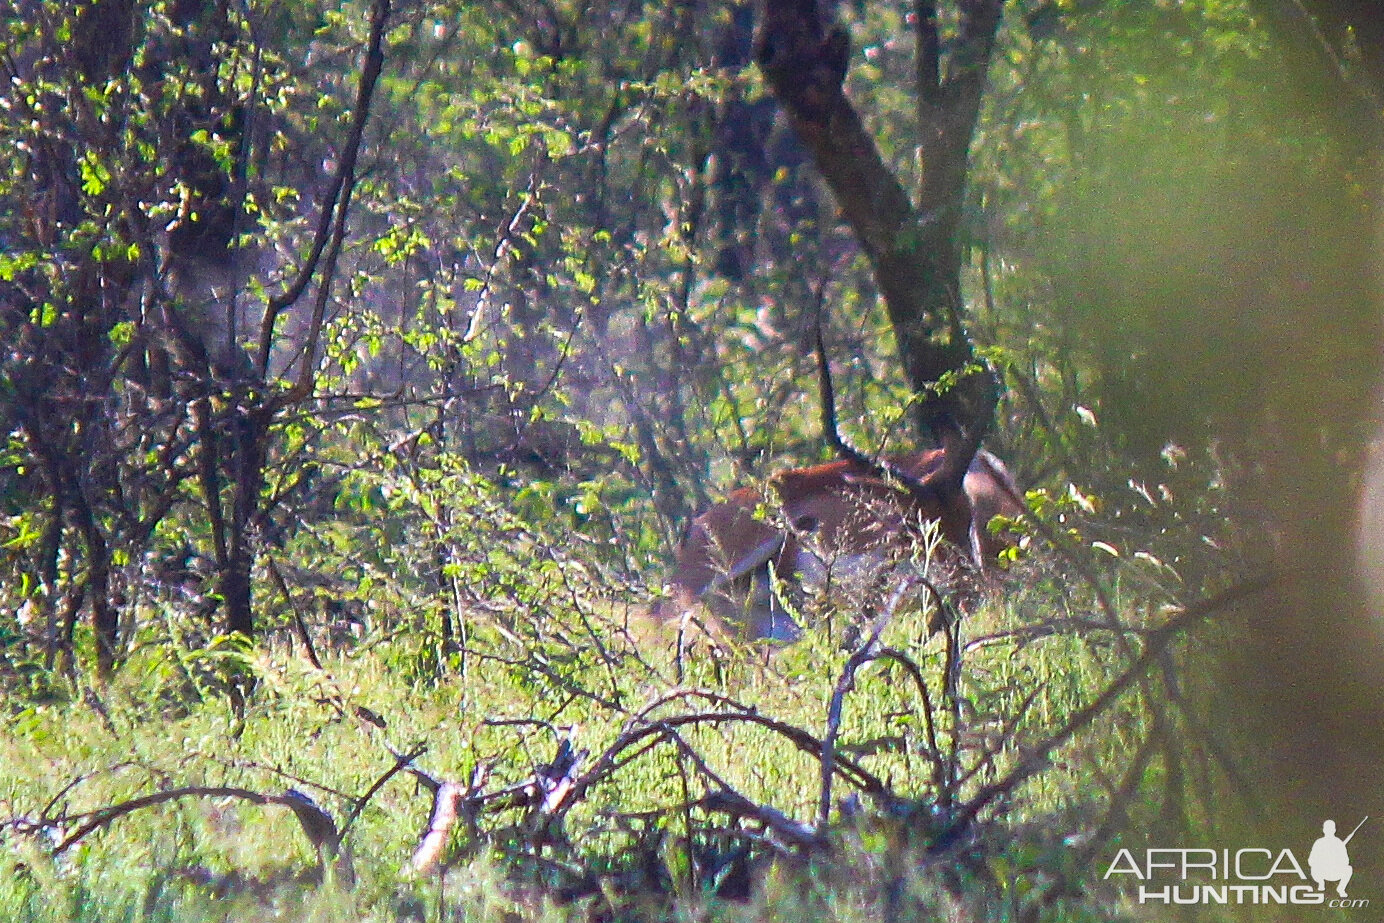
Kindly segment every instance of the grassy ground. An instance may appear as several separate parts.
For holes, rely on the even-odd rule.
[[[1099,864],[1079,846],[1099,819],[1107,788],[1147,730],[1134,704],[1120,705],[989,804],[947,851],[927,849],[967,799],[1013,774],[1025,753],[1098,693],[1113,673],[1110,645],[1065,632],[1025,640],[996,635],[967,647],[948,693],[945,638],[924,638],[921,615],[900,615],[883,640],[899,657],[864,663],[845,684],[848,655],[825,629],[788,649],[674,654],[665,646],[634,646],[605,619],[589,615],[526,637],[481,627],[441,662],[428,638],[406,631],[321,655],[321,669],[285,638],[256,651],[175,657],[159,646],[133,658],[112,686],[77,697],[15,703],[0,739],[0,819],[11,817],[0,853],[0,919],[32,921],[679,919],[1116,919],[1113,897],[1099,889]],[[412,866],[433,805],[433,788],[447,780],[465,787],[468,808],[445,838],[441,865],[418,872]],[[876,785],[834,778],[828,826],[816,828],[822,793],[821,740],[831,735],[837,762],[860,767]],[[314,841],[282,795],[291,789],[313,799],[343,835]],[[977,641],[1020,623],[1017,605],[983,611],[967,621],[963,637]],[[536,808],[532,782],[546,767],[550,784],[579,786],[550,812]],[[258,678],[242,710],[233,709],[217,678],[238,669]],[[579,757],[569,772],[551,765],[566,745]],[[131,810],[106,819],[90,813],[121,805]],[[131,800],[163,792],[159,804]],[[814,841],[793,843],[795,829]]]

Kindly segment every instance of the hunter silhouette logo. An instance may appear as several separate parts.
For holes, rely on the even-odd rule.
[[[1336,823],[1332,820],[1326,820],[1323,824],[1323,836],[1316,840],[1309,855],[1308,863],[1312,878],[1316,881],[1319,891],[1325,890],[1325,882],[1330,881],[1338,882],[1337,892],[1340,897],[1347,897],[1346,888],[1353,874],[1346,846],[1367,819],[1368,815],[1358,823],[1353,831],[1343,840],[1336,836]]]

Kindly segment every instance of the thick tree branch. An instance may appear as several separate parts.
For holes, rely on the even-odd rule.
[[[940,39],[937,20],[937,4],[931,0],[915,0],[914,13],[915,17],[916,59],[916,83],[920,102],[935,101],[941,85],[941,74]]]
[[[961,244],[959,231],[966,183],[970,144],[978,119],[1001,14],[1002,0],[962,0],[958,33],[941,82],[930,91],[920,87],[918,112],[922,158],[924,167],[920,195],[924,211],[938,215],[955,245]]]
[[[950,449],[956,447],[953,475],[957,489],[972,454],[992,420],[996,397],[994,378],[978,364],[963,325],[960,292],[959,204],[964,191],[965,161],[999,13],[1000,0],[977,0],[967,5],[960,42],[971,45],[955,52],[946,92],[936,96],[943,111],[932,130],[948,142],[948,161],[924,167],[937,172],[950,188],[925,200],[920,213],[886,163],[842,89],[850,51],[845,31],[838,27],[827,29],[815,0],[767,0],[763,22],[756,40],[756,60],[868,257],[889,315],[909,385],[920,395],[918,425]],[[930,35],[920,22],[920,37]],[[920,63],[920,73],[933,67]]]

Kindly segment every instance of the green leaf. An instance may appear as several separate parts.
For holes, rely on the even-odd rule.
[[[112,327],[108,334],[108,338],[113,345],[118,348],[122,348],[128,345],[132,341],[136,327],[132,321],[124,321],[116,324]]]

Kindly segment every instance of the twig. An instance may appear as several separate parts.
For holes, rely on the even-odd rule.
[[[360,798],[356,799],[350,811],[343,822],[340,835],[344,837],[372,797],[393,777],[427,751],[428,747],[424,744],[417,744],[414,748],[405,753],[396,755],[394,764],[380,776]]]
[[[1138,792],[1146,769],[1156,749],[1156,740],[1149,736],[1140,746],[1122,782],[1111,798],[1110,806],[1102,823],[1075,851],[1067,867],[1077,869],[1089,868],[1097,850],[1103,847]],[[1063,868],[1055,868],[1050,871],[1054,879],[1024,907],[1019,917],[1021,923],[1037,923],[1042,911],[1073,891],[1073,884]]]
[[[390,0],[374,0],[371,12],[371,25],[352,121],[339,165],[326,196],[311,249],[296,278],[285,291],[270,300],[262,320],[257,365],[261,374],[267,373],[277,319],[282,312],[300,298],[316,274],[325,252],[326,259],[303,348],[302,364],[297,381],[280,402],[280,406],[296,403],[308,396],[313,384],[314,355],[321,332],[330,285],[344,236],[345,223],[356,180],[355,169],[377,82],[383,68],[383,42],[390,11]]]
[[[899,585],[875,622],[869,635],[847,661],[837,682],[828,706],[827,728],[822,741],[820,759],[820,785],[818,829],[825,829],[829,818],[831,799],[831,787],[834,771],[835,743],[839,732],[845,695],[854,689],[857,670],[880,657],[880,637],[890,621],[900,601],[910,588],[910,581],[904,580]]]
[[[558,813],[564,812],[579,801],[586,791],[609,776],[616,766],[626,764],[618,761],[620,754],[652,737],[666,734],[669,730],[700,724],[746,723],[759,726],[783,736],[804,752],[818,759],[823,751],[823,742],[802,729],[744,709],[729,699],[710,693],[692,690],[682,690],[656,701],[644,713],[665,702],[680,697],[694,696],[702,697],[727,707],[742,708],[735,712],[711,712],[682,714],[659,719],[647,725],[633,718],[624,732],[600,754],[586,773],[575,779]],[[834,761],[836,773],[848,779],[865,793],[880,797],[888,795],[888,788],[882,781],[855,762],[838,755]]]
[[[717,790],[708,794],[696,804],[704,809],[718,811],[756,820],[790,844],[802,848],[811,848],[822,845],[820,832],[824,827],[814,828],[793,819],[778,809],[753,802],[730,787],[677,732],[668,727],[664,732],[684,756],[691,760],[699,773],[716,785]]]
[[[292,613],[295,631],[304,647],[309,661],[314,668],[320,672],[326,672],[317,654],[305,621],[297,602],[290,591],[273,556],[266,556],[268,571],[277,588],[288,604]]]
[[[1059,617],[1021,625],[1017,628],[1002,630],[979,636],[966,642],[962,649],[967,651],[1006,641],[1012,641],[1021,646],[1037,639],[1054,635],[1065,630],[1072,633],[1097,632],[1109,632],[1112,628],[1106,620],[1071,617]],[[1146,638],[1154,630],[1135,625],[1121,623],[1118,627],[1121,632],[1140,638]]]
[[[1265,591],[1274,583],[1274,577],[1268,576],[1247,581],[1186,608],[1163,625],[1149,633],[1144,650],[1099,696],[1078,711],[1059,729],[1039,745],[1023,755],[1018,764],[1007,776],[985,787],[972,798],[929,846],[929,852],[941,852],[954,844],[985,807],[1011,792],[1020,784],[1040,769],[1052,753],[1107,710],[1132,685],[1145,679],[1147,670],[1180,633],[1214,613]]]
[[[991,736],[1002,743],[1012,741],[1020,723],[1028,712],[1043,689],[1042,685],[1038,685],[1031,689],[1013,710],[998,733]],[[994,758],[998,753],[1000,748],[986,746],[976,764],[968,771],[955,780],[954,789],[958,790],[987,767],[995,765]]]
[[[910,675],[919,691],[923,706],[924,726],[927,739],[928,751],[932,761],[934,789],[940,794],[947,782],[945,769],[937,738],[934,708],[925,678],[919,665],[901,651],[887,647],[879,652],[878,658],[882,660],[890,660],[898,664]]]
[[[796,726],[761,715],[753,709],[723,695],[700,689],[679,689],[655,698],[626,725],[627,729],[647,720],[650,713],[672,701],[689,698],[698,698],[722,707],[736,710],[729,718],[740,718],[762,726],[790,740],[798,749],[815,757],[820,756],[822,744],[810,733]],[[873,795],[887,795],[887,786],[854,761],[844,757],[838,757],[838,762],[864,791]]]

